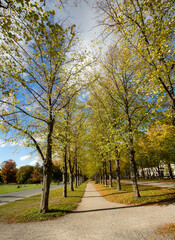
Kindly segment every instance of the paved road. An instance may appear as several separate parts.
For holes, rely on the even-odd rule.
[[[78,207],[74,212],[56,220],[41,222],[37,222],[21,224],[0,224],[0,232],[1,240],[31,240],[35,239],[40,240],[154,240],[173,240],[173,236],[167,235],[162,236],[155,234],[157,228],[167,223],[171,223],[175,221],[175,205],[171,204],[166,206],[129,206],[121,204],[112,203],[103,198],[96,190],[92,184],[88,182],[84,196]]]
[[[175,183],[160,182],[150,182],[138,181],[138,184],[141,185],[145,185],[158,187],[167,188],[175,188]],[[120,182],[127,183],[133,183],[131,181],[127,180],[123,180]]]
[[[0,194],[0,205],[4,204],[17,200],[28,197],[42,193],[42,188],[36,188],[38,189],[33,189],[21,191],[9,193],[4,194]],[[51,185],[50,190],[54,189],[64,186],[61,184],[59,185]]]

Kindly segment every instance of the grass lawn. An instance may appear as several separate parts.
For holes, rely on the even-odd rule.
[[[160,188],[151,186],[147,186],[139,185],[139,189],[141,197],[139,198],[134,198],[133,195],[133,191],[132,186],[133,185],[129,184],[122,183],[122,191],[116,191],[116,183],[113,183],[113,187],[111,188],[107,186],[107,187],[104,186],[100,184],[93,184],[96,188],[101,194],[103,196],[108,200],[112,202],[125,204],[132,205],[139,205],[162,204],[167,204],[175,202],[175,189],[165,188]]]
[[[45,214],[42,214],[38,213],[40,204],[41,196],[41,194],[37,195],[27,198],[8,203],[9,204],[1,205],[0,208],[0,222],[9,223],[25,222],[42,221],[51,219],[55,219],[68,213],[69,213],[76,208],[82,197],[83,196],[86,185],[86,183],[83,183],[82,185],[75,189],[75,191],[71,192],[69,190],[69,185],[68,188],[68,197],[63,199],[62,194],[62,188],[59,188],[55,190],[51,190],[50,192],[49,203],[49,212]]]
[[[18,184],[14,183],[9,183],[8,185],[4,184],[1,184],[0,187],[0,194],[4,194],[14,192],[26,190],[38,188],[41,188],[42,186],[42,184],[19,184],[20,188],[18,188]],[[51,185],[55,185],[57,184],[53,182],[52,184],[51,182]]]
[[[20,184],[20,186],[19,184],[20,188],[18,188],[18,184],[11,184],[5,185],[7,184],[1,184],[0,187],[0,194],[4,194],[14,192],[26,190],[37,188],[41,188],[42,186],[42,184]]]

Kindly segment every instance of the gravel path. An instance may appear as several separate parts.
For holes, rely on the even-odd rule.
[[[175,222],[175,203],[167,206],[157,206],[135,207],[119,204],[112,203],[106,200],[97,192],[92,184],[88,182],[83,199],[76,210],[72,213],[56,220],[50,221],[21,224],[12,224],[10,225],[0,224],[0,235],[1,240],[31,240],[35,239],[44,240],[137,240],[151,240],[155,239],[168,240],[172,240],[171,236],[162,236],[153,234],[157,228],[167,223]]]
[[[9,193],[4,194],[0,194],[0,205],[6,204],[6,203],[21,199],[35,195],[42,193],[42,188],[35,188],[37,189],[32,189],[21,191]],[[58,185],[52,185],[50,186],[50,190],[59,188],[63,186],[62,184]]]

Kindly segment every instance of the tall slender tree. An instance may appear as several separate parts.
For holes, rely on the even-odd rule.
[[[78,75],[85,65],[81,60],[85,57],[81,54],[73,55],[75,40],[75,25],[66,27],[54,22],[55,11],[43,11],[43,9],[37,2],[29,1],[21,2],[17,1],[17,3],[13,10],[10,9],[3,12],[3,16],[0,20],[1,24],[0,30],[1,34],[1,48],[0,73],[1,78],[0,89],[1,87],[0,105],[1,131],[8,131],[12,130],[15,136],[20,138],[25,138],[28,145],[35,147],[39,154],[43,162],[43,190],[40,209],[41,214],[48,211],[48,204],[52,163],[52,157],[53,135],[55,124],[59,112],[66,107],[70,100],[77,92],[81,87],[80,78]],[[67,97],[68,89],[72,93]],[[74,75],[74,80],[71,79]]]

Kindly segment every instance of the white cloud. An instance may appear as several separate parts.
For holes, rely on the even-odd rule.
[[[5,148],[3,147],[7,146],[7,143],[0,141],[0,148]]]
[[[30,155],[24,155],[26,156],[21,156],[20,159],[20,161],[30,160],[32,156]]]
[[[41,162],[38,156],[37,155],[33,157],[33,161],[32,161],[28,164],[34,166],[37,164],[35,163],[40,163]]]
[[[34,160],[30,162],[29,165],[34,166],[35,166],[38,161],[39,160]]]

